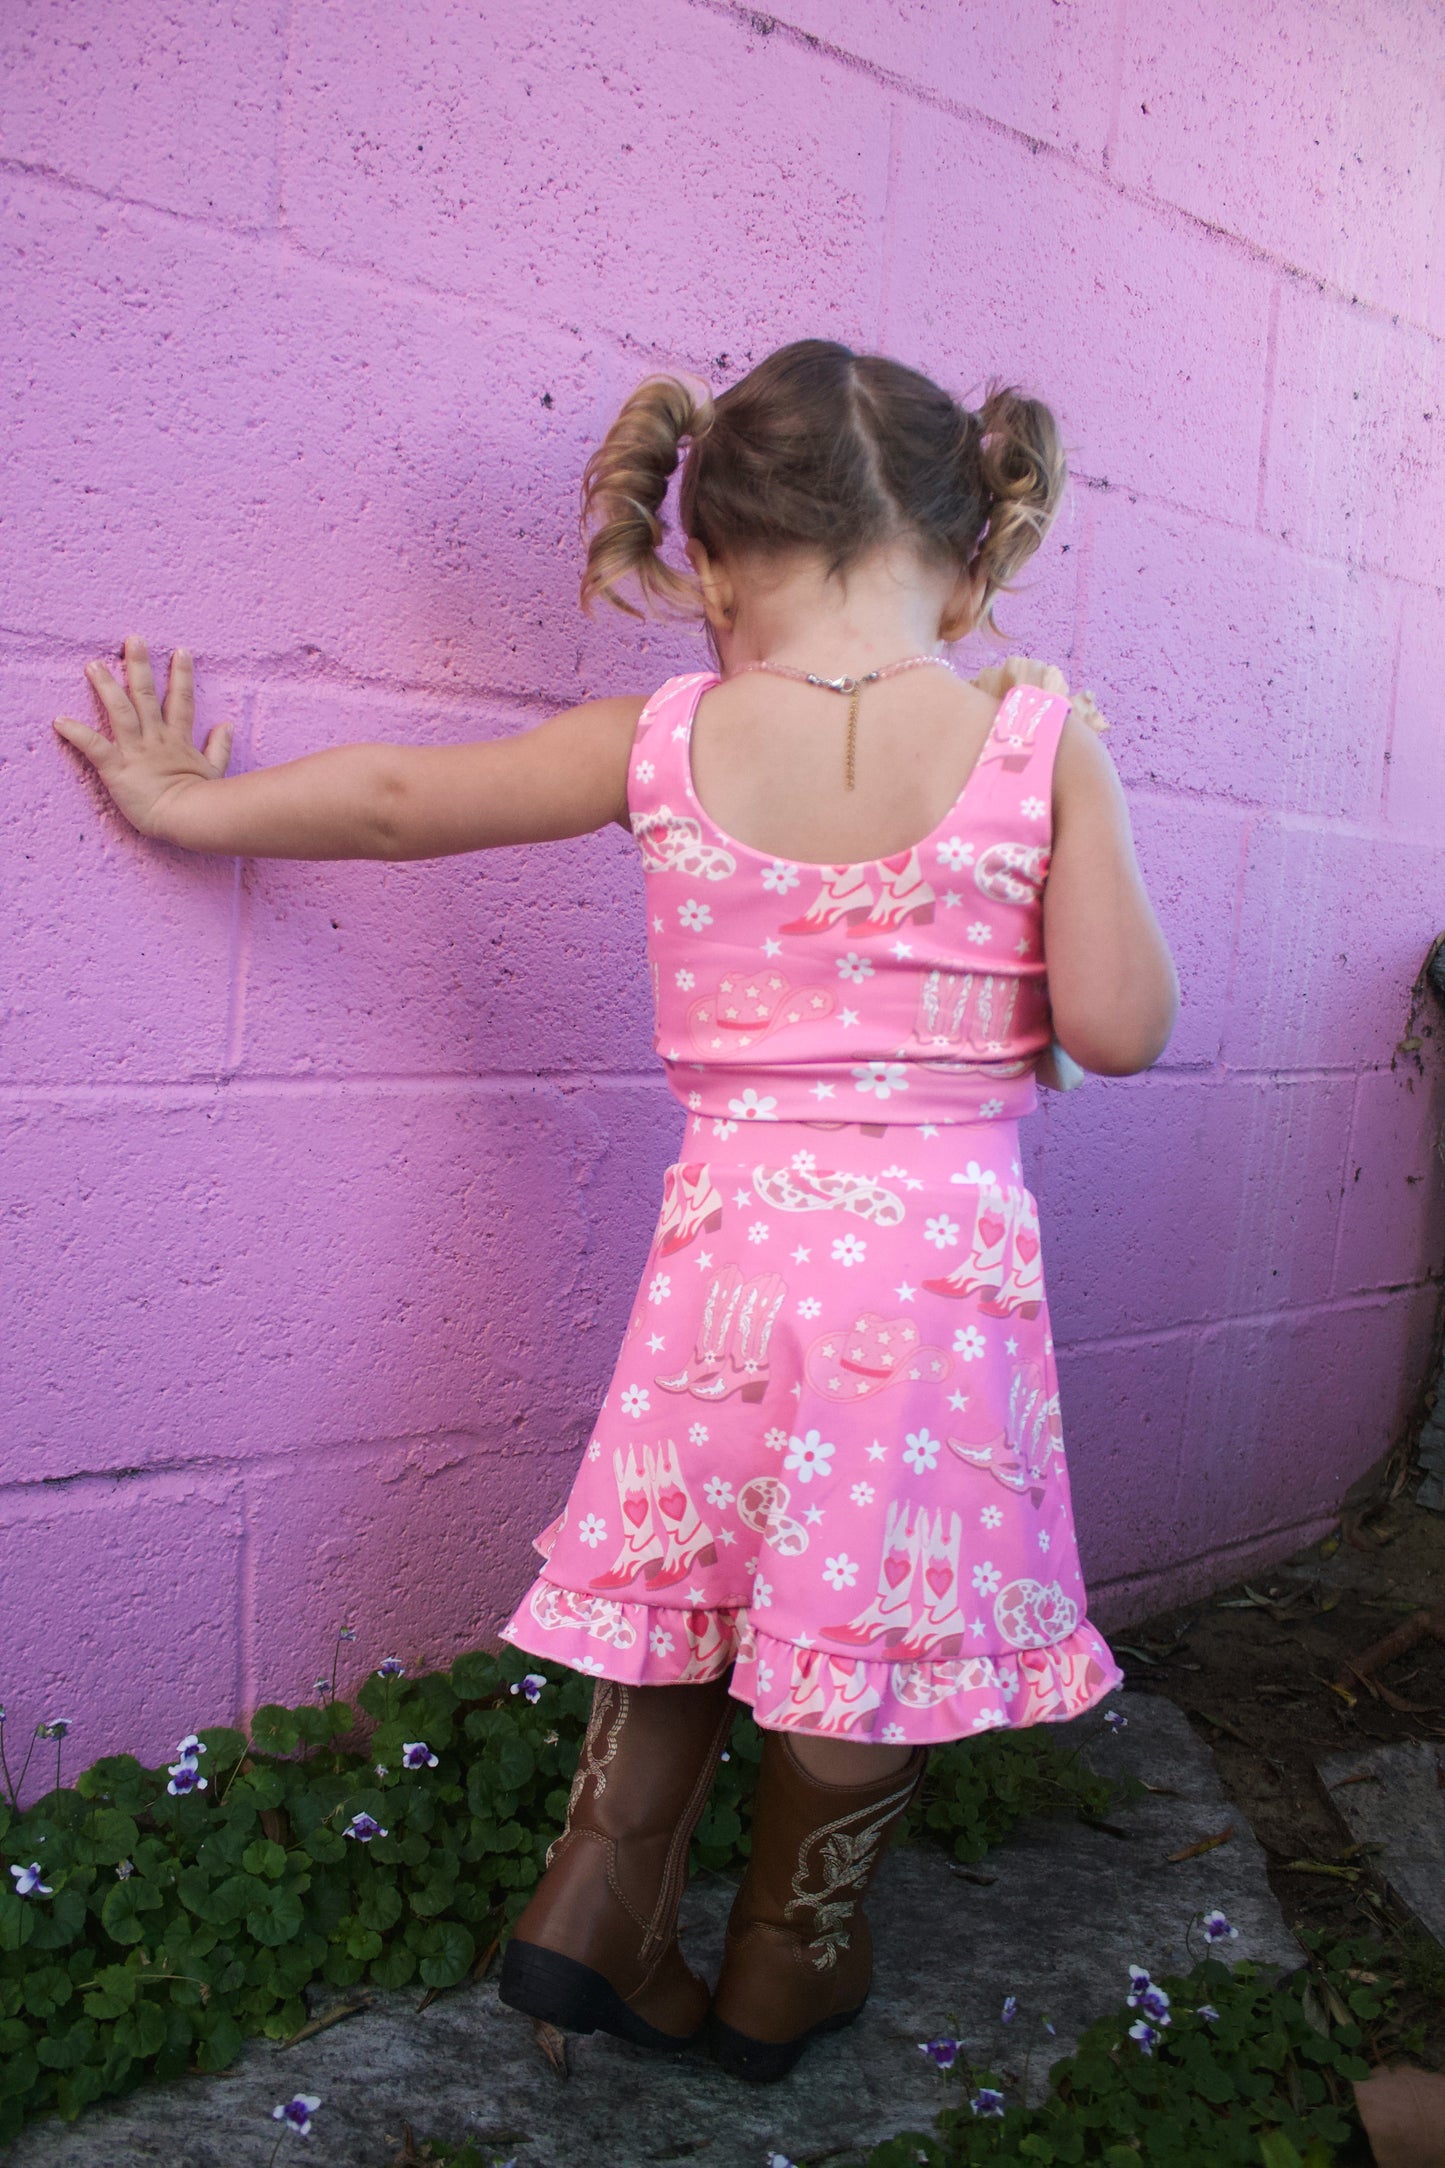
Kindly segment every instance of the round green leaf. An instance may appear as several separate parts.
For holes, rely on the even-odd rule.
[[[452,1986],[464,1977],[475,1956],[475,1940],[466,1928],[455,1922],[438,1922],[425,1931],[419,1945],[420,1976],[427,1985],[439,1988]]]

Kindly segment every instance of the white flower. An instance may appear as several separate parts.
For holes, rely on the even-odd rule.
[[[883,1102],[894,1092],[904,1093],[908,1088],[905,1066],[901,1063],[889,1063],[875,1061],[852,1067],[856,1090],[862,1093],[873,1093]]]
[[[856,1582],[859,1569],[858,1562],[851,1560],[845,1552],[826,1559],[823,1577],[833,1589],[839,1591],[853,1586]]]
[[[700,900],[691,898],[678,906],[678,915],[682,926],[689,931],[700,931],[712,924],[712,914],[710,906]]]
[[[758,1658],[756,1665],[756,1675],[759,1691],[765,1694],[771,1690],[774,1675],[772,1666]]]
[[[725,1140],[731,1137],[739,1126],[735,1121],[719,1118],[712,1121],[712,1132],[715,1138]]]
[[[733,1487],[730,1482],[720,1477],[714,1477],[707,1482],[704,1493],[707,1502],[715,1507],[722,1508],[730,1504],[733,1497]]]
[[[772,1586],[764,1580],[758,1579],[753,1583],[752,1601],[755,1606],[762,1608],[771,1607],[773,1593]]]
[[[1000,1586],[1002,1577],[1001,1572],[990,1561],[984,1560],[973,1568],[972,1577],[973,1586],[980,1594],[993,1594]]]
[[[939,861],[947,870],[955,872],[962,870],[973,862],[975,846],[955,837],[945,839],[936,846],[936,854]]]
[[[799,1174],[810,1174],[816,1169],[816,1156],[811,1150],[800,1150],[791,1157],[790,1165]]]
[[[1007,1712],[1001,1707],[983,1708],[973,1719],[973,1729],[997,1728],[1008,1724]]]
[[[764,1443],[767,1448],[774,1451],[781,1451],[788,1442],[788,1433],[784,1428],[774,1427],[765,1432]]]
[[[810,1429],[800,1438],[793,1436],[788,1439],[790,1450],[784,1462],[785,1467],[797,1473],[800,1483],[808,1484],[816,1474],[827,1476],[829,1464],[836,1449],[833,1444],[823,1441],[818,1429]]]
[[[903,1743],[905,1739],[905,1733],[902,1725],[895,1722],[885,1725],[882,1736],[885,1743]]]
[[[960,1224],[941,1214],[925,1223],[925,1239],[940,1250],[956,1246],[959,1238]]]
[[[662,1303],[670,1297],[671,1289],[670,1274],[658,1273],[652,1277],[648,1292],[648,1300],[654,1305]]]
[[[837,970],[842,979],[851,983],[861,984],[874,974],[874,966],[871,961],[854,951],[851,951],[837,960]]]
[[[814,1319],[821,1314],[821,1302],[815,1297],[805,1297],[800,1300],[797,1306],[798,1314],[805,1319]]]
[[[904,1458],[906,1463],[918,1473],[931,1471],[937,1463],[941,1442],[934,1439],[925,1426],[920,1432],[907,1434]]]
[[[984,1119],[994,1119],[1003,1112],[1003,1101],[998,1099],[990,1099],[981,1103],[979,1110],[980,1117]]]
[[[1049,1531],[1042,1528],[1038,1533],[1037,1540],[1039,1549],[1046,1553],[1050,1550],[1051,1538]]]
[[[635,771],[637,779],[644,784],[654,780],[655,774],[655,767],[650,761],[643,760],[636,762]]]
[[[974,921],[966,929],[967,937],[969,941],[977,945],[985,943],[989,938],[991,929],[987,921]]]
[[[593,1549],[606,1538],[606,1521],[595,1514],[589,1514],[581,1521],[577,1532],[580,1540]]]
[[[594,1461],[601,1457],[601,1441],[594,1437],[588,1444],[588,1458]]]
[[[800,875],[796,867],[784,861],[775,861],[772,865],[763,868],[761,878],[764,888],[774,893],[786,893],[799,884]]]
[[[672,1652],[674,1645],[674,1637],[661,1626],[652,1629],[649,1635],[649,1645],[655,1655],[666,1656]]]
[[[830,1250],[833,1260],[848,1267],[863,1262],[866,1252],[866,1244],[862,1238],[849,1234],[835,1239]]]
[[[680,990],[691,991],[694,987],[696,982],[695,975],[689,968],[681,967],[675,973],[675,983]],[[700,1105],[700,1095],[690,1095]]]
[[[955,1331],[953,1346],[955,1352],[961,1355],[967,1363],[980,1358],[986,1353],[987,1342],[982,1332],[973,1324]]]
[[[1002,1509],[995,1505],[990,1505],[981,1509],[980,1520],[982,1526],[989,1529],[994,1529],[1002,1525],[1003,1517]]]
[[[861,1507],[871,1504],[876,1494],[874,1487],[869,1483],[860,1481],[852,1486],[850,1496],[853,1502]]]
[[[694,1090],[689,1092],[687,1102],[689,1109],[695,1112],[700,1110],[702,1106],[702,1094]],[[683,974],[678,973],[679,984],[682,983]],[[692,984],[692,976],[688,974],[688,984]]]
[[[745,1120],[770,1120],[776,1117],[777,1099],[771,1096],[760,1097],[755,1089],[748,1088],[740,1097],[729,1100],[729,1113]]]
[[[689,1430],[689,1440],[695,1447],[705,1445],[708,1441],[710,1433],[707,1425],[700,1422],[693,1424]]]
[[[1020,812],[1028,819],[1041,819],[1045,817],[1048,809],[1044,801],[1038,797],[1032,796],[1020,801]]]
[[[650,1404],[650,1396],[647,1388],[632,1386],[624,1389],[621,1396],[621,1410],[623,1414],[635,1419],[640,1417],[648,1411]]]
[[[26,1866],[11,1866],[10,1871],[16,1882],[16,1894],[21,1897],[32,1895],[48,1896],[53,1893],[52,1887],[43,1883],[41,1863],[33,1862]]]
[[[766,1240],[771,1232],[767,1222],[761,1220],[751,1224],[748,1229],[748,1238],[751,1243],[757,1244]]]

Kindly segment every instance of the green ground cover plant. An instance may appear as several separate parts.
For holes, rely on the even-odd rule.
[[[125,1754],[96,1761],[70,1787],[60,1784],[65,1719],[39,1727],[56,1749],[56,1785],[26,1808],[0,1748],[0,2144],[37,2113],[73,2118],[88,2104],[151,2079],[226,2068],[249,2034],[288,2039],[308,2022],[308,1988],[452,1988],[482,1966],[527,1900],[563,1814],[592,1695],[590,1679],[507,1652],[463,1655],[449,1669],[410,1678],[390,1659],[361,1688],[357,1707],[334,1698],[335,1667],[312,1705],[258,1708],[247,1731],[211,1726],[179,1742],[176,1762],[149,1769]],[[1100,1777],[1043,1730],[991,1733],[937,1751],[904,1834],[945,1844],[963,1861],[978,1859],[1023,1816],[1044,1811],[1101,1817],[1131,1788]],[[696,1865],[725,1870],[747,1857],[749,1803],[762,1743],[743,1711],[694,1844]]]

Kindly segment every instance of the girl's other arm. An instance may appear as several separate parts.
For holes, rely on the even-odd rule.
[[[222,724],[199,749],[193,742],[194,695],[191,659],[184,649],[173,654],[164,705],[158,700],[144,643],[125,642],[125,686],[97,663],[86,672],[111,724],[112,738],[71,718],[57,718],[56,731],[90,760],[128,820],[141,832],[186,848],[226,855],[314,858],[416,859],[587,833],[615,820],[627,825],[626,781],[629,753],[643,700],[633,697],[588,702],[527,731],[499,740],[432,748],[356,743],[227,779],[231,729]]]
[[[1123,1076],[1149,1068],[1168,1044],[1178,1012],[1179,988],[1173,961],[1141,879],[1124,792],[1112,761],[1095,731],[1073,714],[1065,720],[1054,772],[1052,856],[1043,894],[1044,941],[1054,1034],[1066,1052],[1087,1071]]]

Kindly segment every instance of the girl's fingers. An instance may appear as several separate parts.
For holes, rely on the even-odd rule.
[[[166,697],[163,712],[166,727],[182,736],[186,743],[192,742],[194,722],[194,678],[192,656],[188,649],[180,648],[173,651],[170,662]]]
[[[131,702],[136,710],[143,730],[156,730],[161,726],[163,719],[145,642],[130,635],[123,644],[123,660]]]
[[[115,679],[102,663],[95,661],[86,665],[86,675],[92,689],[100,700],[118,738],[122,740],[140,734],[140,719],[125,690]]]
[[[67,717],[57,717],[52,725],[60,736],[84,755],[97,770],[102,770],[116,751],[115,743],[102,733],[75,719]]]
[[[227,720],[214,727],[208,734],[203,746],[203,755],[213,768],[217,776],[224,775],[231,755],[235,726]]]

